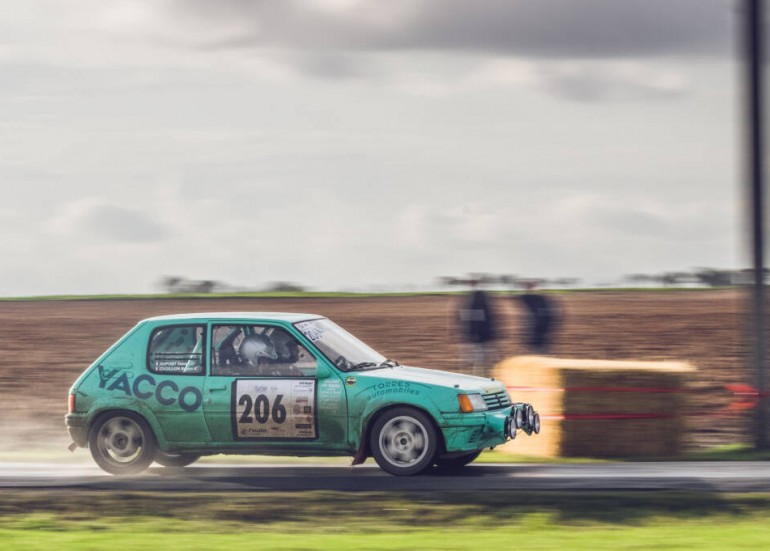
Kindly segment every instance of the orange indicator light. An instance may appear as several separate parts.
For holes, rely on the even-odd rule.
[[[461,412],[473,412],[474,410],[473,406],[468,395],[461,394],[457,396],[460,406]]]

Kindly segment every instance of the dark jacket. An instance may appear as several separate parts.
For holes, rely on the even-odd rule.
[[[459,311],[459,324],[464,340],[471,343],[483,343],[496,339],[496,321],[491,299],[485,291],[477,290],[471,293]]]
[[[550,344],[550,340],[558,320],[558,309],[555,303],[549,298],[544,295],[535,293],[526,293],[517,297],[528,313],[529,319],[527,325],[527,331],[525,337],[527,344],[534,347],[541,347]]]

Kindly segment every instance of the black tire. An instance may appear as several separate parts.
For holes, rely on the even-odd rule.
[[[370,436],[370,448],[373,456],[380,467],[388,473],[399,476],[408,476],[418,474],[433,466],[438,445],[438,436],[431,419],[424,413],[409,407],[401,407],[386,412],[375,421]]]
[[[154,434],[145,420],[138,414],[127,411],[116,411],[104,414],[97,418],[89,431],[89,449],[94,460],[100,468],[109,473],[116,475],[130,475],[142,472],[151,464],[155,457],[157,446]]]
[[[166,467],[184,467],[193,463],[199,459],[201,455],[182,453],[176,454],[168,453],[158,450],[155,455],[154,461],[160,465]]]
[[[481,454],[482,450],[475,451],[459,455],[445,456],[446,457],[439,456],[436,460],[436,465],[440,468],[449,470],[462,468],[475,460]]]

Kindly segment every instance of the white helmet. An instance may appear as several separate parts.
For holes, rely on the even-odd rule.
[[[239,353],[243,361],[253,366],[257,366],[260,358],[266,358],[274,360],[278,357],[272,342],[267,336],[255,334],[245,337],[239,347]]]

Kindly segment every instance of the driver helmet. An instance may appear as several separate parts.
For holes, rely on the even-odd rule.
[[[240,355],[243,361],[254,366],[258,365],[260,358],[266,358],[272,360],[278,359],[273,343],[267,336],[255,334],[256,335],[250,335],[244,338],[239,348]]]

